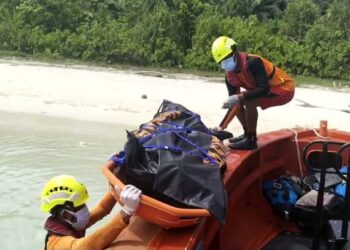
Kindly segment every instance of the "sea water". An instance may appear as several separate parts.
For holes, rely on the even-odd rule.
[[[43,228],[43,224],[47,215],[40,210],[40,197],[41,191],[47,181],[54,176],[62,174],[73,175],[87,186],[91,198],[88,202],[89,207],[93,207],[109,188],[107,182],[101,171],[101,167],[114,152],[122,150],[126,137],[125,129],[135,129],[119,125],[87,122],[70,119],[56,118],[39,115],[0,112],[0,235],[1,249],[9,250],[14,249],[43,249],[46,232]]]

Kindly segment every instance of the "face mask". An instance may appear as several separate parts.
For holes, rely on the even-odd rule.
[[[73,228],[77,230],[81,230],[85,229],[89,221],[90,217],[90,213],[87,206],[85,204],[85,206],[81,208],[81,209],[74,213],[74,212],[68,210],[64,210],[76,219],[73,222],[69,220],[65,220],[70,224],[71,224]]]
[[[222,61],[221,62],[221,66],[226,72],[230,71],[233,71],[234,70],[236,66],[236,62],[234,61],[233,57],[230,57]]]

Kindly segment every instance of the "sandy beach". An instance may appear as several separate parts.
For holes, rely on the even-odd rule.
[[[46,116],[63,117],[91,121],[124,124],[127,129],[135,129],[138,125],[151,119],[164,98],[181,104],[191,110],[200,114],[205,124],[210,127],[218,125],[225,113],[221,108],[222,103],[227,97],[227,91],[224,84],[215,79],[182,74],[175,75],[151,71],[147,72],[135,69],[127,70],[118,70],[112,68],[54,65],[7,60],[0,60],[0,111],[17,112]],[[294,99],[286,105],[272,108],[259,112],[258,133],[276,130],[283,128],[304,127],[313,128],[318,127],[320,120],[328,120],[328,127],[343,130],[349,130],[350,113],[340,110],[350,110],[350,93],[346,91],[333,91],[328,89],[312,88],[297,88]],[[227,128],[236,135],[242,132],[236,118]],[[144,94],[148,98],[141,98]]]
[[[2,191],[0,195],[6,201],[0,208],[0,230],[3,234],[2,244],[4,249],[43,249],[45,233],[42,226],[47,216],[39,210],[39,195],[44,184],[50,178],[61,173],[75,175],[88,186],[91,197],[89,206],[93,207],[107,190],[107,182],[100,169],[101,165],[115,152],[122,151],[126,136],[125,129],[132,130],[151,119],[164,99],[180,103],[201,115],[205,124],[210,127],[218,125],[226,111],[221,109],[222,102],[227,98],[227,91],[222,78],[216,79],[180,74],[173,74],[135,69],[119,70],[111,68],[80,66],[68,66],[0,59],[0,170],[1,176],[0,187]],[[350,113],[344,112],[340,109],[350,110],[350,92],[336,92],[325,89],[297,88],[294,100],[284,106],[271,108],[259,113],[258,133],[286,128],[301,127],[318,128],[320,119],[328,119],[328,127],[349,131]],[[234,119],[227,129],[237,135],[242,132],[238,120]],[[110,217],[99,223],[96,227],[107,221]],[[319,106],[324,108],[309,107],[310,105]]]

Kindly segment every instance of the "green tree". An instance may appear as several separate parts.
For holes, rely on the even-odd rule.
[[[29,29],[39,26],[42,30],[46,33],[57,30],[75,30],[84,20],[84,12],[81,5],[79,1],[61,0],[48,0],[44,1],[38,0],[23,0],[17,8],[16,13],[21,24],[23,26]]]
[[[320,9],[322,15],[326,14],[329,4],[332,0],[313,0],[313,1]]]
[[[127,59],[130,62],[141,64],[155,64],[167,66],[181,66],[186,49],[192,46],[192,36],[194,32],[194,24],[197,14],[206,6],[199,1],[189,0],[182,1],[178,0],[169,1],[157,0],[150,0],[146,1],[140,0],[136,0],[124,5],[122,9],[127,10],[118,20],[120,24],[120,29],[118,35],[119,47],[114,49],[109,57],[119,61]]]
[[[288,0],[254,0],[252,3],[252,14],[253,14],[257,15],[260,20],[265,20],[273,18],[281,17],[283,15],[283,11],[286,9]]]
[[[326,18],[329,24],[334,30],[338,31],[342,31],[341,39],[349,39],[350,37],[350,1],[348,0],[334,0],[330,5],[327,14],[327,18]]]
[[[76,59],[177,67],[181,66],[206,70],[219,70],[218,66],[213,60],[211,54],[211,44],[218,35],[232,36],[238,43],[240,50],[262,55],[288,71],[298,74],[314,74],[318,76],[349,78],[349,47],[350,35],[349,0],[186,0],[86,0],[2,0],[0,4],[0,50],[10,50],[56,58],[72,58]]]
[[[308,74],[312,74],[323,77],[328,77],[350,79],[350,53],[349,28],[350,30],[349,21],[349,0],[334,0],[330,5],[328,9],[327,14],[323,15],[307,33],[306,36],[306,43],[307,53],[305,55],[306,68],[308,69]]]
[[[14,19],[9,9],[2,5],[0,5],[0,35],[1,33],[0,40],[0,49],[6,50],[10,50],[17,49],[13,46],[16,40],[15,29]]]
[[[235,16],[248,17],[251,15],[257,15],[260,20],[265,20],[271,18],[280,17],[285,9],[287,5],[288,0],[248,0],[244,1],[236,0],[213,0],[209,1],[216,11],[226,16],[233,17]]]
[[[3,0],[0,2],[0,6],[1,5],[9,11],[11,12],[15,10],[15,9],[21,2],[21,0]]]
[[[296,0],[289,4],[284,16],[281,22],[280,31],[281,34],[286,36],[292,41],[296,43],[302,42],[307,31],[315,22],[319,17],[319,11],[318,7],[314,4],[312,0]]]

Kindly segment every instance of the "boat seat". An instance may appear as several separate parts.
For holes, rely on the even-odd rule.
[[[304,164],[306,164],[310,170],[318,174],[319,187],[318,188],[317,207],[318,221],[315,225],[313,238],[312,249],[316,249],[320,246],[322,231],[322,227],[324,218],[323,214],[323,198],[325,190],[328,186],[327,179],[327,174],[334,174],[332,167],[335,171],[339,178],[330,178],[330,182],[332,185],[340,181],[340,182],[345,181],[347,187],[345,192],[344,205],[340,220],[327,220],[328,225],[327,236],[330,249],[342,249],[345,244],[350,238],[349,230],[350,213],[349,215],[350,203],[350,170],[348,167],[347,173],[343,173],[339,170],[342,168],[342,160],[345,152],[349,152],[347,157],[344,157],[348,159],[348,166],[350,166],[350,143],[345,143],[322,141],[314,141],[305,146],[303,154],[304,156]],[[310,148],[314,145],[321,146],[322,150],[319,158],[320,168],[316,168],[310,164],[308,159]],[[330,155],[329,153],[334,152],[334,146],[337,150],[334,154]],[[329,159],[333,157],[333,160]],[[332,146],[333,150],[331,150]]]

